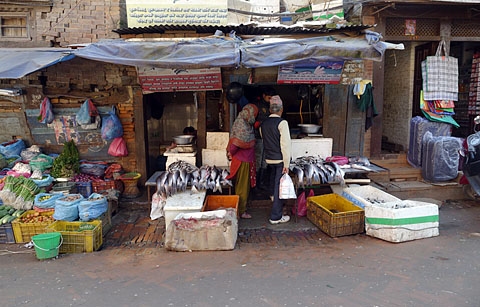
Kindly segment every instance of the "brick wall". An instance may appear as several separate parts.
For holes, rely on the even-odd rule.
[[[414,45],[411,43],[405,43],[405,50],[399,51],[388,50],[385,54],[385,80],[384,93],[383,116],[383,136],[387,138],[389,142],[396,144],[403,145],[406,150],[408,147],[410,122],[412,111],[413,89],[414,67]]]
[[[97,107],[115,106],[123,127],[124,133],[123,137],[126,142],[129,153],[127,157],[117,158],[106,155],[98,158],[121,163],[127,171],[137,171],[137,165],[134,115],[134,101],[140,101],[134,97],[139,87],[136,72],[134,67],[97,62],[79,58],[57,64],[20,79],[12,80],[0,80],[0,87],[13,87],[23,88],[26,94],[21,105],[24,109],[38,109],[40,104],[44,97],[49,97],[55,109],[64,108],[79,108],[87,98],[91,99]],[[52,144],[38,144],[52,152],[61,152],[61,145]],[[87,153],[90,145],[78,145],[81,156]],[[18,131],[8,131],[6,135],[18,135]]]
[[[89,43],[95,42],[101,39],[110,38],[118,38],[118,35],[111,31],[120,27],[121,11],[121,6],[124,1],[116,0],[52,0],[53,6],[31,7],[19,6],[22,10],[27,12],[31,39],[25,40],[0,41],[0,47],[66,46],[70,44]],[[0,6],[0,12],[3,10]]]
[[[360,60],[354,60],[352,61],[347,61],[345,62],[340,83],[346,85],[350,85],[365,79],[369,80],[373,80],[373,61],[364,60],[366,61]]]

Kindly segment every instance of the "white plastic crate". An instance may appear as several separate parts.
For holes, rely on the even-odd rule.
[[[439,235],[439,213],[437,205],[423,202],[411,201],[407,200],[405,201],[398,201],[381,204],[369,205],[365,207],[365,222],[366,234],[387,241],[396,243],[431,237]]]
[[[401,201],[400,199],[392,195],[374,187],[369,185],[365,186],[359,186],[351,187],[343,189],[341,196],[342,196],[352,202],[359,207],[364,208],[368,205],[372,205],[380,203],[385,203],[390,202]]]
[[[178,214],[183,213],[187,213],[200,212],[203,206],[206,194],[206,191],[202,191],[198,193],[192,193],[191,190],[186,190],[188,191],[178,193],[169,197],[167,197],[165,206],[164,207],[165,220],[166,230],[167,230],[171,222]]]

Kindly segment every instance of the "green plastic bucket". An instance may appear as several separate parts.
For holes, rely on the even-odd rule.
[[[36,254],[37,259],[47,259],[52,258],[58,256],[59,248],[63,242],[63,238],[60,232],[53,233],[46,233],[33,236],[32,239],[35,248]]]

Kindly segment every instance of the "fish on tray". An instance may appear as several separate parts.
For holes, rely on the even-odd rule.
[[[222,193],[222,186],[234,186],[231,180],[226,178],[230,175],[229,170],[217,168],[216,166],[203,166],[199,168],[184,161],[177,161],[169,166],[167,171],[162,172],[157,178],[156,183],[157,190],[156,193],[164,198],[175,194],[181,191],[186,191],[187,187],[191,185],[193,193],[202,190],[210,189],[214,192],[218,192]]]
[[[314,183],[318,183],[325,184],[330,183],[339,182],[343,184],[344,180],[344,173],[342,169],[334,162],[328,162],[317,156],[304,156],[298,158],[294,160],[290,168],[291,171],[296,175],[299,185],[303,188],[305,188],[305,184],[307,185],[311,185]]]

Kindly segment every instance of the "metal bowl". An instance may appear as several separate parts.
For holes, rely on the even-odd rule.
[[[194,137],[195,136],[189,135],[181,135],[173,137],[175,144],[180,145],[186,145],[191,143]]]
[[[320,130],[321,126],[313,124],[301,124],[299,125],[298,125],[301,129],[303,133],[310,134],[316,134]]]

